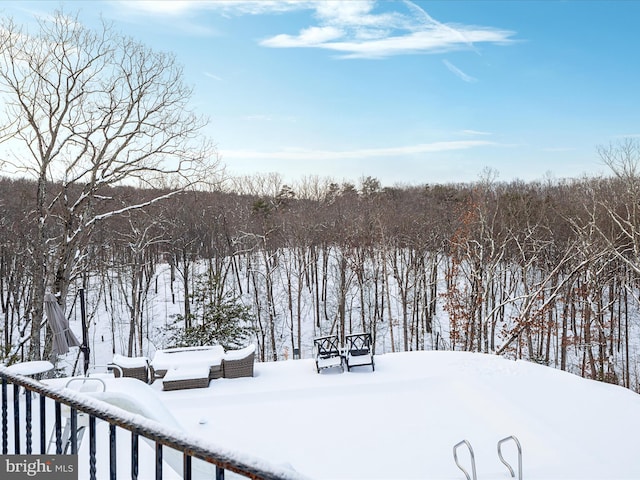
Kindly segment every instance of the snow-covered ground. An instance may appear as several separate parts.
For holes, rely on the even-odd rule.
[[[316,373],[313,359],[256,364],[254,378],[212,380],[209,388],[162,392],[160,380],[150,386],[186,431],[234,450],[286,465],[311,478],[338,479],[465,479],[453,460],[453,445],[466,438],[474,448],[478,480],[511,478],[507,469],[498,459],[497,441],[514,434],[523,447],[523,478],[529,480],[574,479],[589,480],[640,479],[640,462],[636,440],[640,427],[640,396],[621,387],[595,382],[541,365],[472,353],[432,351],[385,354],[376,357],[376,371],[366,366],[339,374],[339,370]],[[504,458],[516,469],[517,455],[514,441],[503,443]],[[471,473],[469,452],[463,447],[458,450],[461,464]]]
[[[148,385],[136,379],[105,379],[107,394],[90,394],[89,402],[106,401],[131,413],[145,416],[162,431],[168,428],[195,445],[210,445],[237,458],[272,466],[279,471],[297,471],[303,479],[416,479],[449,480],[466,478],[454,463],[453,446],[466,439],[474,449],[478,480],[508,480],[511,474],[498,458],[497,443],[508,436],[516,436],[522,447],[523,480],[640,480],[640,457],[637,453],[637,434],[640,430],[640,395],[621,387],[589,380],[545,366],[478,353],[442,351],[422,351],[377,355],[375,372],[368,366],[354,368],[349,372],[331,368],[317,374],[313,359],[256,363],[253,377],[212,380],[207,388],[162,391],[162,379]],[[108,477],[108,425],[100,421],[98,425],[98,478]],[[123,478],[128,477],[130,435],[123,430],[118,435],[118,468]],[[141,441],[139,479],[153,478],[153,445]],[[164,479],[181,479],[182,454],[166,449]],[[79,451],[79,479],[88,478],[88,442],[86,434]],[[507,462],[517,471],[518,459],[515,441],[506,441],[501,449]],[[459,461],[468,472],[472,471],[469,451],[463,446],[458,449]],[[54,388],[63,388],[66,378],[42,380]]]

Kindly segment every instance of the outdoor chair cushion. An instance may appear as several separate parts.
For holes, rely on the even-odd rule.
[[[370,350],[368,349],[352,349],[354,350],[349,350],[349,355],[354,356],[368,355],[370,354]]]
[[[332,356],[334,357],[321,358],[317,359],[316,365],[318,369],[330,368],[340,366],[342,365],[342,356]]]

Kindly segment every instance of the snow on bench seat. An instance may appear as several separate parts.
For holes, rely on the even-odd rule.
[[[172,390],[192,388],[205,388],[209,386],[209,377],[210,369],[209,365],[203,364],[188,364],[167,371],[162,381],[163,385],[163,390]]]
[[[220,370],[223,357],[225,353],[223,347],[219,345],[213,346],[174,348],[156,351],[152,363],[152,365],[158,376],[164,376],[165,372],[173,369],[182,368],[192,365],[198,366],[205,365],[211,368]]]

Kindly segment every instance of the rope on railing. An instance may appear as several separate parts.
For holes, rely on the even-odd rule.
[[[137,414],[131,413],[94,398],[65,389],[56,389],[25,376],[13,374],[4,366],[0,365],[0,378],[4,378],[14,385],[33,391],[85,413],[127,430],[136,436],[141,435],[155,442],[158,446],[163,445],[204,461],[216,465],[217,469],[231,471],[243,476],[254,479],[298,480],[306,477],[293,470],[272,464],[267,461],[242,455],[232,451],[225,451],[224,447],[216,446],[200,439],[195,439],[180,430],[166,426]],[[2,428],[3,436],[7,430],[6,423],[6,383],[2,384],[2,401],[3,409]]]

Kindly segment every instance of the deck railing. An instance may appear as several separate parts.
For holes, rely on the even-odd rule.
[[[165,426],[136,414],[128,412],[94,398],[66,389],[57,389],[25,376],[13,374],[0,364],[2,417],[1,422],[3,455],[53,454],[48,445],[55,446],[55,454],[77,454],[79,449],[78,432],[85,427],[78,425],[78,415],[88,416],[89,450],[88,472],[78,472],[78,479],[97,479],[97,462],[104,462],[108,458],[110,479],[118,478],[117,443],[117,433],[119,429],[131,432],[130,447],[130,479],[138,479],[139,471],[139,437],[147,438],[155,448],[155,479],[163,479],[163,448],[169,448],[182,454],[182,471],[174,472],[186,480],[194,478],[192,460],[199,459],[216,467],[213,476],[217,480],[223,480],[226,470],[251,479],[274,479],[291,480],[304,478],[295,471],[241,454],[227,451],[208,445],[200,439],[194,439],[185,432]],[[104,454],[96,456],[97,418],[109,424],[108,442],[108,457]],[[69,409],[68,425],[63,425],[62,405]],[[39,438],[39,449],[34,449],[34,437]],[[38,420],[34,420],[34,401],[37,397],[36,416]],[[53,406],[53,416],[46,411]]]

